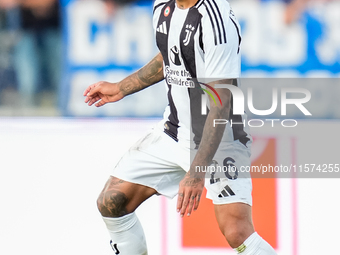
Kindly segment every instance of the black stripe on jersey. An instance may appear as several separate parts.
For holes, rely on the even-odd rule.
[[[187,71],[189,72],[195,83],[196,88],[188,88],[188,92],[190,100],[191,126],[194,136],[192,139],[198,146],[201,140],[204,126],[206,120],[206,116],[201,114],[201,106],[202,94],[204,94],[203,90],[199,89],[200,85],[196,81],[197,76],[195,54],[195,34],[199,33],[201,25],[202,16],[197,8],[191,8],[188,13],[181,32],[180,37],[180,46],[183,63]],[[184,40],[187,38],[188,30],[188,26],[193,28],[191,36],[189,40]]]
[[[177,110],[175,104],[173,100],[171,90],[172,92],[172,86],[170,85],[168,85],[168,98],[170,110],[170,114],[168,117],[169,121],[166,121],[165,125],[164,123],[164,132],[172,138],[177,142],[178,142],[178,134],[179,122]]]
[[[234,20],[230,17],[230,19],[233,23],[237,31],[238,36],[239,40],[238,50],[237,53],[241,52],[240,51],[240,47],[242,39],[240,33],[239,28]]]
[[[166,4],[168,2],[163,2],[161,3],[160,3],[155,6],[154,5],[153,14],[154,14],[157,8],[159,8],[161,6]]]
[[[206,4],[205,3],[204,1],[203,4],[205,7],[209,17],[212,25],[212,29],[214,34],[214,40],[216,46],[217,44],[217,40],[215,27],[212,17],[208,8]]]
[[[190,138],[194,142],[198,149],[198,147],[201,141],[203,135],[203,131],[207,116],[201,114],[201,110],[202,96],[204,94],[203,90],[199,89],[200,85],[196,82],[195,84],[195,88],[188,88],[188,90],[190,101],[191,124],[191,128],[194,135],[195,136]]]
[[[200,20],[199,27],[199,45],[200,47],[204,54],[204,50],[203,35],[202,23]]]
[[[221,24],[222,24],[222,28],[223,32],[224,43],[227,43],[226,34],[226,33],[223,20],[222,17],[222,16],[218,7],[215,0],[212,0],[215,6],[219,16]]]
[[[173,100],[172,95],[172,86],[168,84],[168,98],[170,110],[170,115],[168,116],[168,120],[165,124],[164,132],[174,139],[176,141],[178,141],[177,135],[178,135],[179,120],[178,117],[177,109]],[[162,9],[158,22],[157,27],[161,26],[165,22],[166,28],[167,26],[167,31],[170,31],[170,23],[175,7],[175,0],[170,0],[172,1],[167,2]],[[156,42],[159,49],[163,57],[164,64],[169,66],[168,45],[168,33],[156,32]],[[167,7],[170,7],[170,10],[168,16],[164,16],[164,12]]]
[[[211,1],[207,1],[208,5],[209,5],[214,16],[217,27],[217,28],[219,35],[219,43],[222,44],[222,37],[220,25],[218,21],[218,19],[215,11],[211,3],[209,2]]]
[[[247,147],[247,142],[250,141],[250,140],[247,135],[248,135],[244,130],[243,120],[242,115],[234,115],[233,112],[233,108],[231,107],[230,109],[229,116],[229,121],[232,121],[233,125],[232,124],[232,129],[234,140],[239,140],[243,145]],[[233,80],[233,85],[238,86],[237,78]],[[231,96],[231,106],[234,104],[233,103],[233,96]]]
[[[201,22],[202,16],[196,8],[191,8],[188,13],[180,34],[180,45],[181,53],[185,67],[190,73],[192,78],[196,78],[197,76],[196,72],[195,49],[195,35],[197,32]],[[191,33],[188,40],[188,30]]]
[[[235,140],[239,140],[243,145],[247,147],[246,143],[250,140],[247,136],[247,133],[244,131],[243,120],[241,115],[233,115],[233,111],[231,108],[230,112],[230,116],[229,120],[232,120],[233,125],[232,128],[234,139]]]

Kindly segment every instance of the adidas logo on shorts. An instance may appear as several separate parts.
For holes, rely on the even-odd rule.
[[[226,185],[219,195],[217,196],[220,198],[231,196],[234,196],[235,194],[231,188],[230,189],[229,185]]]

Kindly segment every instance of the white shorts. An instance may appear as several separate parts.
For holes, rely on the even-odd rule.
[[[157,127],[148,133],[133,146],[129,150],[118,162],[111,175],[126,181],[139,184],[153,188],[160,194],[170,198],[172,198],[177,195],[180,181],[181,181],[190,167],[190,152],[194,154],[194,150],[190,150],[174,140]],[[224,204],[240,202],[252,205],[252,185],[249,173],[241,173],[237,170],[242,166],[250,166],[250,147],[251,141],[247,143],[248,148],[238,141],[221,144],[214,158],[214,167],[212,171],[207,171],[205,185],[207,192],[207,198],[212,199],[214,204]]]

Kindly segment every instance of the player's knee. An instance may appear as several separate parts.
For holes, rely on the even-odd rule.
[[[128,203],[128,199],[124,193],[116,190],[113,190],[109,191],[102,191],[97,200],[97,206],[100,212],[103,217],[120,217],[125,215],[128,214],[126,207]]]
[[[221,229],[227,241],[232,248],[236,248],[240,246],[247,238],[249,234],[246,230],[236,226],[234,227],[229,227],[222,230],[223,229]]]

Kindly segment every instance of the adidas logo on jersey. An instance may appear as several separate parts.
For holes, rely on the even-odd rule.
[[[234,196],[235,194],[231,188],[230,189],[229,185],[226,185],[219,195],[217,196],[220,198],[231,196]]]
[[[167,30],[166,21],[165,21],[161,24],[160,24],[156,30],[156,31],[160,33],[167,34]]]

